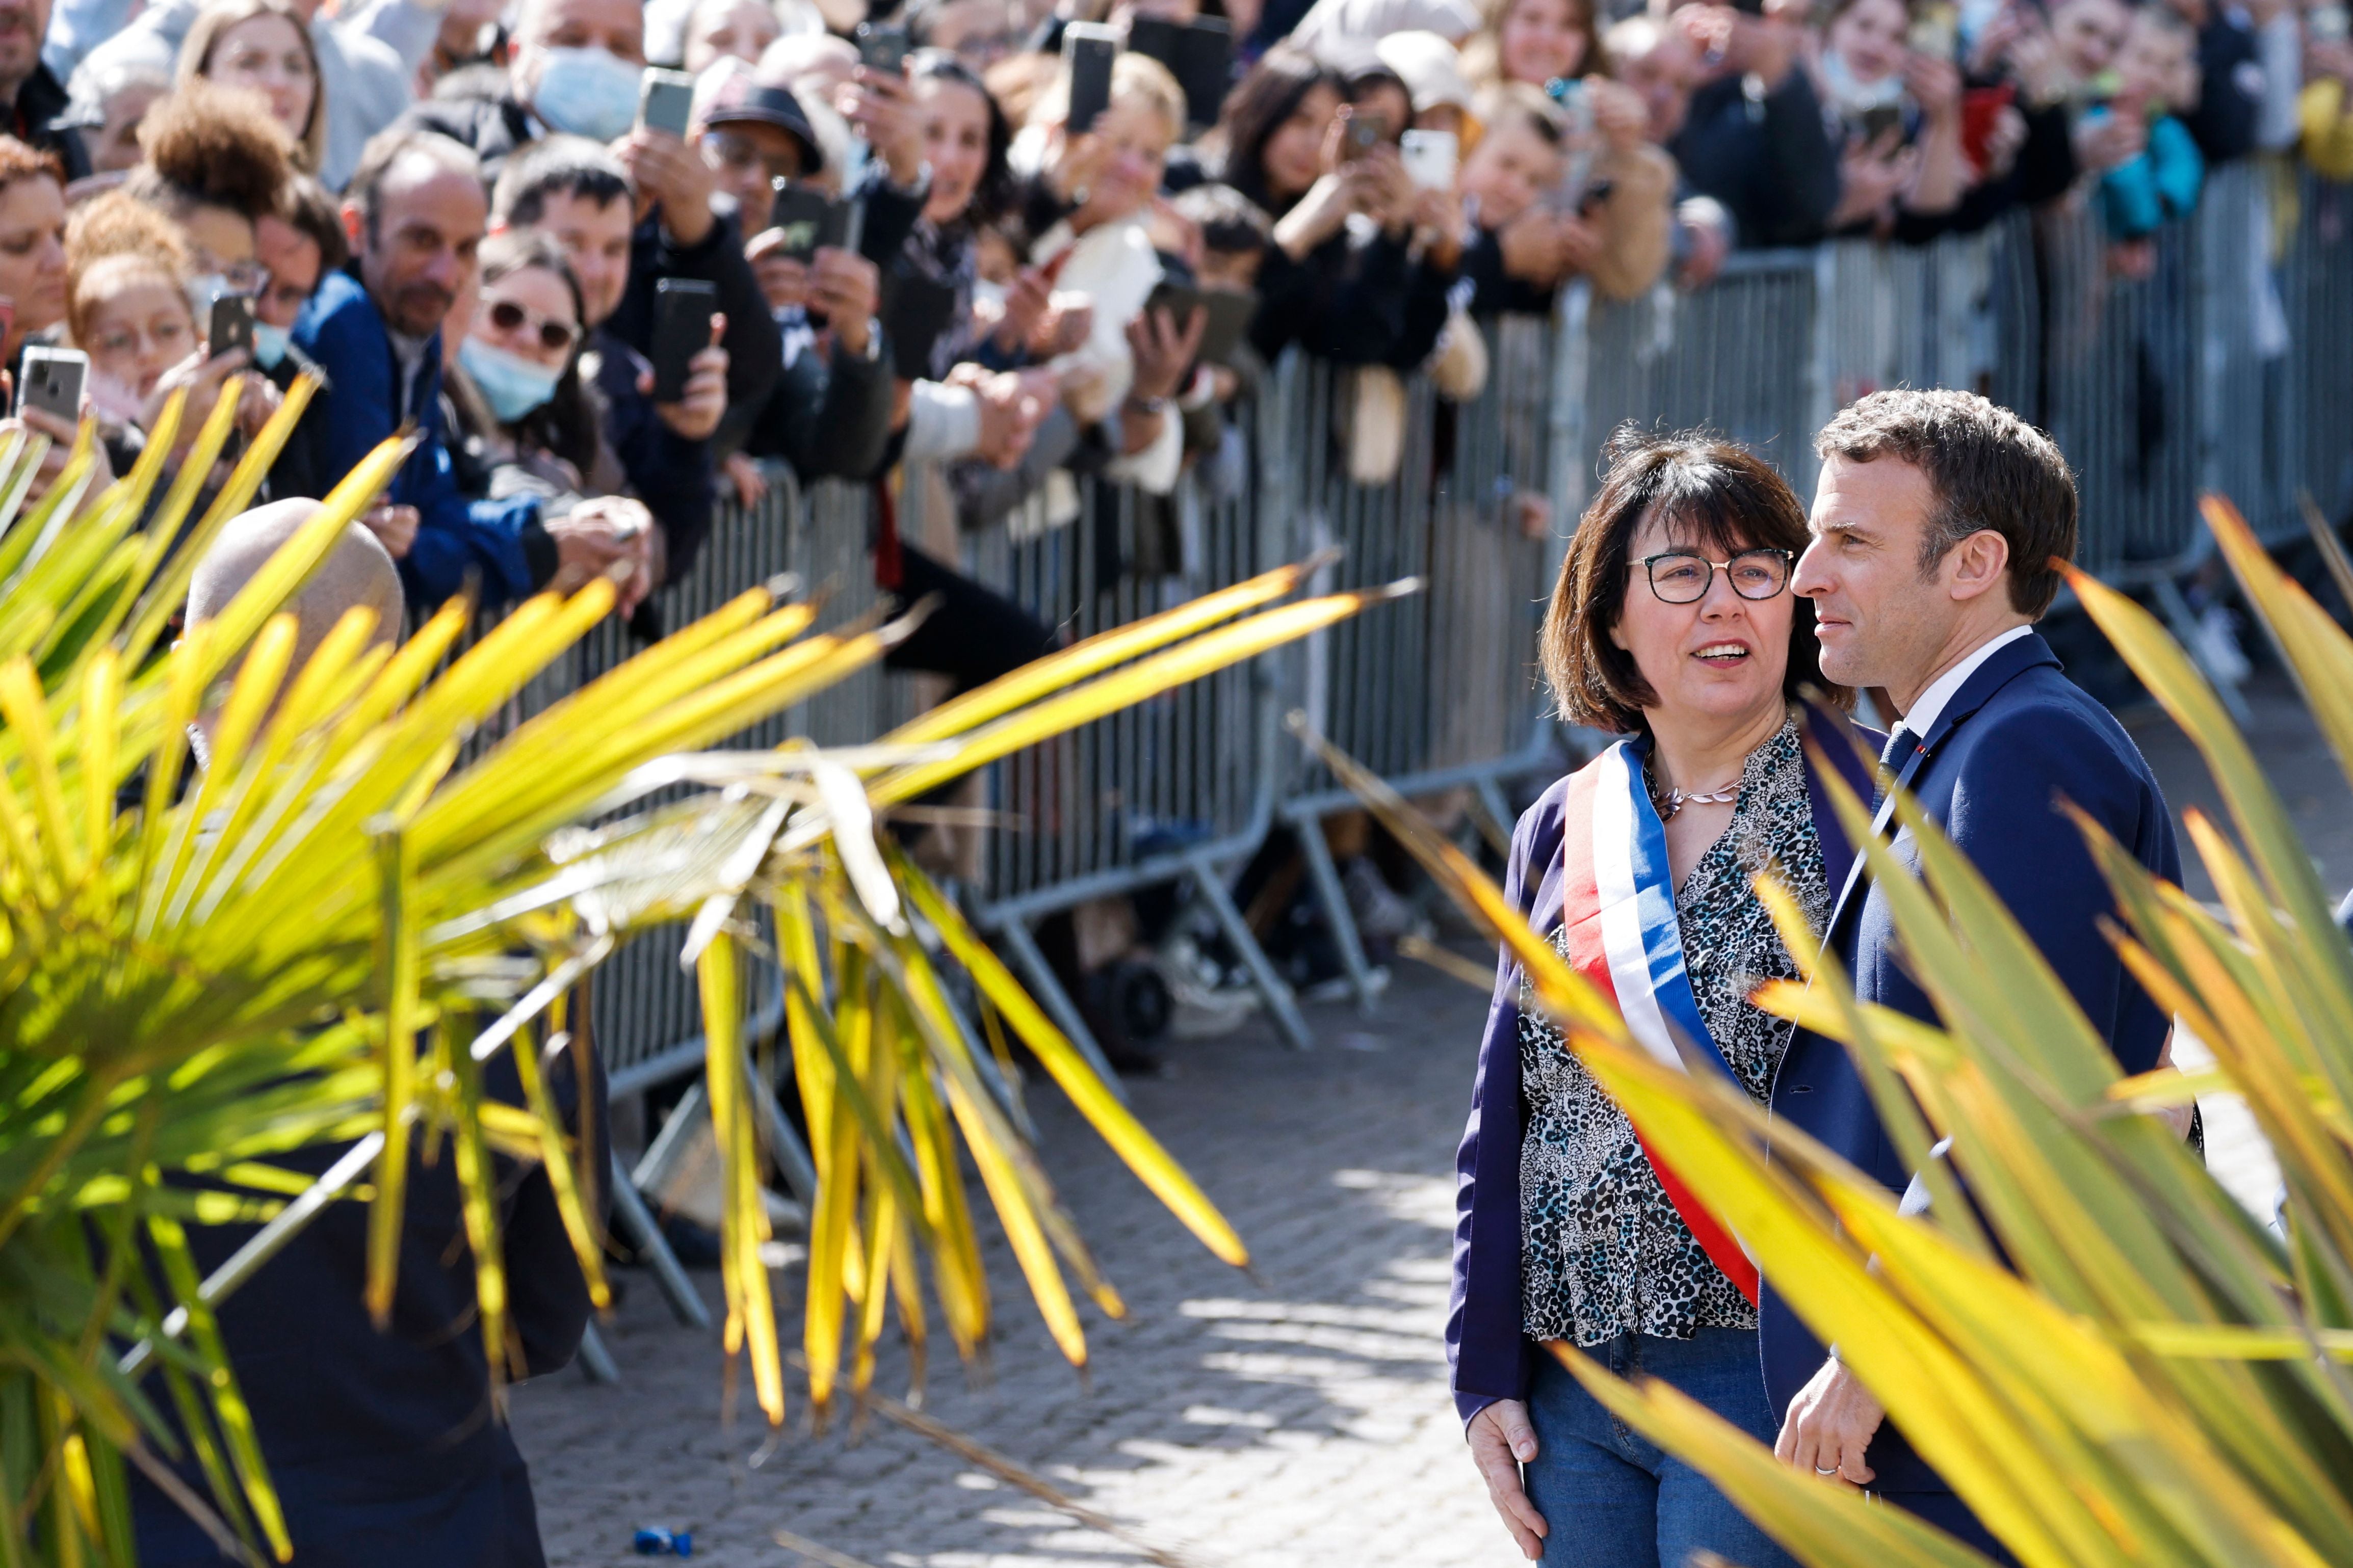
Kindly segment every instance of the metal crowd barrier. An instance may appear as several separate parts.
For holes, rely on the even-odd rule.
[[[2080,473],[2084,562],[2104,578],[2146,592],[2186,632],[2179,581],[2204,559],[2197,493],[2224,490],[2273,541],[2299,531],[2305,496],[2334,520],[2353,511],[2353,191],[2253,163],[2215,170],[2198,216],[2160,235],[2150,277],[2117,278],[2094,214],[2065,206],[1910,251],[1854,245],[1736,255],[1712,287],[1612,304],[1566,289],[1556,317],[1482,322],[1492,369],[1478,398],[1449,404],[1422,381],[1291,359],[1271,371],[1219,459],[1196,465],[1170,499],[1060,478],[1005,519],[971,531],[925,518],[918,476],[902,486],[902,530],[1073,637],[1093,634],[1330,545],[1343,552],[1315,575],[1316,591],[1421,576],[1425,588],[1282,650],[993,766],[976,787],[995,818],[960,892],[1062,1026],[1087,1050],[1096,1047],[1031,931],[1042,917],[1168,881],[1190,882],[1240,955],[1285,1037],[1307,1043],[1296,1002],[1233,906],[1229,876],[1279,822],[1294,830],[1356,997],[1378,991],[1321,828],[1349,798],[1276,729],[1290,707],[1409,796],[1449,801],[1492,839],[1509,833],[1513,781],[1558,765],[1567,748],[1535,674],[1535,634],[1566,540],[1614,427],[1710,426],[1757,449],[1810,492],[1813,433],[1843,402],[1880,386],[1947,384],[1986,392],[2052,434]],[[780,472],[761,506],[724,507],[697,566],[659,598],[664,623],[677,627],[753,584],[787,572],[828,593],[828,625],[871,607],[870,493],[829,483],[803,490]],[[696,987],[676,963],[676,931],[632,942],[599,975],[590,1016],[617,1094],[692,1073],[703,1048]],[[915,687],[876,668],[740,738],[759,745],[798,733],[826,744],[871,739],[915,709]],[[608,625],[528,688],[476,746],[630,653],[628,634]],[[1530,536],[1523,495],[1549,499],[1550,530]],[[776,1010],[777,977],[749,988],[756,1016]]]

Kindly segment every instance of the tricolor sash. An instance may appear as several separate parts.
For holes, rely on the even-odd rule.
[[[1702,1018],[1686,973],[1664,831],[1630,742],[1621,740],[1570,777],[1563,808],[1563,942],[1567,961],[1584,978],[1615,1001],[1635,1041],[1662,1063],[1682,1071],[1687,1064],[1674,1042],[1678,1036],[1726,1077],[1737,1081]],[[1758,1297],[1758,1270],[1734,1236],[1694,1197],[1651,1145],[1641,1143],[1664,1193],[1709,1258],[1753,1305]]]

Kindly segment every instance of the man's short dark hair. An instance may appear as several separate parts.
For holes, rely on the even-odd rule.
[[[616,200],[631,201],[633,194],[626,171],[606,146],[585,137],[554,134],[518,152],[507,161],[491,195],[492,222],[512,227],[533,227],[543,220],[548,197],[565,195],[602,207]]]
[[[364,145],[359,164],[344,190],[343,200],[360,213],[370,245],[377,240],[378,189],[389,170],[404,157],[413,153],[428,157],[480,183],[480,163],[475,153],[464,144],[439,132],[421,129],[393,129],[378,133]]]
[[[318,246],[321,253],[321,276],[342,269],[349,260],[349,244],[335,198],[313,177],[300,174],[289,182],[285,194],[284,219],[294,230]]]
[[[2017,612],[2037,620],[2048,610],[2063,581],[2052,560],[2073,561],[2078,542],[2078,497],[2069,467],[2053,441],[2010,412],[1977,395],[1952,390],[1892,390],[1871,394],[1844,409],[1816,437],[1817,454],[1862,463],[1891,456],[1922,469],[1936,499],[1918,559],[1922,575],[1932,574],[1949,551],[1976,531],[1990,530],[2007,541],[2010,602]]]

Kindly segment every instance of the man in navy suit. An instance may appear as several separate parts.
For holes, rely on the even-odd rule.
[[[1815,603],[1824,676],[1847,686],[1883,689],[1900,718],[1883,759],[2003,900],[2129,1074],[2157,1066],[2169,1022],[2127,973],[2098,928],[2114,903],[2078,827],[2056,808],[2063,799],[2084,810],[2155,873],[2178,881],[2179,858],[2170,816],[2148,765],[2115,718],[2069,680],[2034,626],[2063,584],[2052,560],[2072,558],[2077,540],[2077,499],[2065,460],[2049,439],[1986,399],[1956,391],[1873,393],[1841,413],[1817,437],[1822,467],[1810,525],[1815,538],[1797,566],[1792,588]],[[1772,1407],[1787,1413],[1776,1452],[1786,1464],[1862,1487],[2000,1554],[1985,1530],[1884,1418],[1881,1405],[1771,1291],[1768,1278],[1760,1316],[1762,1353]],[[1896,1193],[1911,1182],[1843,1046],[1801,1032],[1784,1058],[1773,1089],[1772,1114],[1800,1128]],[[1862,999],[1929,1019],[1934,1008],[1901,963],[1887,900],[1858,864],[1834,905],[1828,936]],[[1917,869],[1908,834],[1894,848]]]

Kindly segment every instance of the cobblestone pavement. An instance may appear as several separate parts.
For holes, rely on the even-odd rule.
[[[1335,1007],[1311,1009],[1321,1049],[1293,1054],[1260,1028],[1180,1048],[1175,1075],[1132,1085],[1135,1110],[1204,1184],[1251,1247],[1255,1277],[1230,1270],[1204,1252],[1059,1102],[1035,1099],[1050,1168],[1130,1313],[1123,1323],[1087,1315],[1092,1366],[1084,1384],[1054,1351],[1001,1248],[989,1260],[1000,1308],[990,1384],[970,1389],[944,1343],[935,1347],[928,1412],[1202,1568],[1286,1568],[1307,1564],[1496,1564],[1518,1561],[1484,1502],[1442,1384],[1453,1148],[1462,1123],[1484,998],[1426,970],[1407,977],[1375,1020]],[[723,1431],[716,1340],[676,1326],[644,1275],[635,1275],[610,1342],[625,1381],[601,1389],[567,1373],[517,1391],[515,1427],[532,1466],[552,1562],[572,1565],[625,1562],[633,1525],[691,1526],[697,1560],[792,1566],[803,1560],[770,1541],[776,1527],[879,1567],[1134,1563],[1135,1551],[1009,1489],[924,1439],[878,1420],[853,1447],[839,1431],[808,1436],[797,1405],[789,1436],[756,1467],[757,1417]],[[904,1359],[886,1356],[875,1386],[902,1392]],[[787,1300],[802,1284],[796,1268],[778,1277]],[[716,1275],[700,1275],[706,1300],[718,1304]]]
[[[1409,964],[1377,1017],[1311,1008],[1320,1049],[1294,1055],[1261,1029],[1176,1049],[1173,1076],[1132,1086],[1137,1110],[1230,1216],[1254,1253],[1253,1275],[1230,1271],[1202,1251],[1050,1094],[1037,1100],[1048,1163],[1130,1312],[1117,1324],[1089,1313],[1092,1369],[1082,1381],[1054,1352],[1001,1247],[988,1259],[1000,1300],[989,1382],[971,1386],[941,1344],[930,1377],[930,1413],[1199,1568],[1428,1568],[1516,1563],[1470,1468],[1445,1392],[1440,1337],[1446,1294],[1451,1149],[1461,1129],[1483,1000],[1466,988]],[[534,1476],[552,1561],[565,1568],[628,1562],[631,1529],[645,1522],[692,1529],[698,1560],[792,1568],[815,1561],[773,1542],[777,1528],[874,1568],[1078,1568],[1143,1561],[1133,1546],[1080,1525],[921,1437],[879,1420],[860,1436],[808,1434],[797,1401],[788,1435],[764,1457],[756,1415],[725,1427],[717,1340],[677,1326],[643,1275],[627,1276],[629,1293],[607,1335],[625,1381],[601,1389],[568,1373],[517,1391],[514,1425]],[[2255,738],[2337,893],[2353,879],[2353,829],[2343,783],[2284,687],[2257,686]],[[2268,1159],[2238,1107],[2207,1109],[2217,1173],[2245,1202],[2268,1208]],[[2159,718],[2134,725],[2176,805],[2211,801],[2196,753]],[[904,1391],[904,1358],[887,1352],[876,1387]],[[797,1300],[800,1273],[779,1275],[780,1298]],[[698,1279],[715,1309],[716,1277]]]

